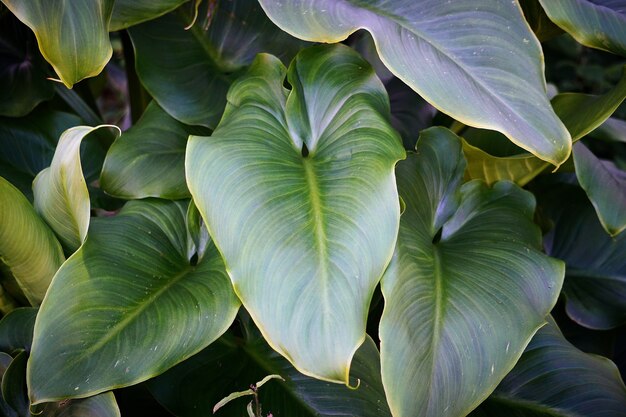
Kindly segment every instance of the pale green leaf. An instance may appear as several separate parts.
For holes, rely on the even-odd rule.
[[[258,52],[268,52],[290,59],[304,43],[281,31],[266,17],[256,0],[220,1],[213,12],[208,29],[204,29],[202,22],[197,22],[188,30],[184,29],[193,19],[187,9],[181,8],[158,19],[133,27],[129,31],[135,49],[137,73],[147,91],[163,109],[175,118],[188,125],[200,125],[213,128],[217,125],[226,104],[226,92],[240,70],[251,63]],[[199,16],[206,15],[210,2],[204,2]]]
[[[355,0],[296,0],[287,2],[282,0],[259,0],[262,6],[273,21],[289,33],[309,41],[336,42],[343,40],[358,29],[363,28],[371,32],[382,60],[390,70],[435,107],[468,125],[500,131],[517,144],[540,158],[558,166],[566,160],[571,150],[571,137],[549,105],[543,71],[541,46],[525,21],[517,1],[470,0],[442,2],[438,0],[400,0],[392,2],[380,0],[361,1]]]
[[[10,10],[14,14],[34,32],[38,42],[41,53],[53,67],[63,83],[69,88],[82,79],[98,75],[112,56],[112,48],[109,40],[108,27],[114,1],[110,0],[69,1],[63,0],[1,0]]]
[[[606,358],[582,352],[566,340],[550,316],[548,324],[537,332],[516,365],[500,384],[492,396],[469,417],[532,417],[539,416],[562,417],[626,417],[626,389],[615,364]]]
[[[100,185],[108,194],[125,199],[135,199],[149,197],[157,197],[171,199],[189,198],[189,192],[185,183],[184,162],[185,151],[189,134],[199,131],[176,121],[152,101],[148,106],[139,121],[129,130],[123,133],[115,142],[108,151],[101,174]]]
[[[33,305],[37,305],[41,302],[54,275],[65,259],[61,246],[51,230],[37,214],[32,206],[24,196],[17,189],[0,176],[0,261],[5,264],[27,298]]]
[[[90,215],[90,205],[89,194],[82,170],[80,154],[80,146],[83,139],[89,134],[99,129],[112,127],[119,130],[116,126],[102,125],[97,127],[79,126],[66,130],[61,136],[57,145],[50,167],[43,170],[38,174],[33,183],[34,201],[35,208],[57,234],[61,240],[71,251],[75,251],[85,239],[89,225]]]
[[[510,180],[522,186],[550,167],[550,165],[531,154],[509,150],[506,154],[498,155],[492,151],[494,147],[503,147],[504,137],[496,137],[490,132],[474,132],[477,139],[487,146],[475,146],[476,140],[463,140],[463,147],[468,163],[466,175],[469,179],[479,178],[491,184],[499,180]],[[616,86],[608,92],[602,95],[594,95],[575,93],[567,93],[559,94],[553,98],[552,105],[556,113],[563,121],[571,134],[573,141],[577,141],[605,123],[626,97],[626,71],[624,71],[620,80]]]
[[[404,155],[399,136],[389,125],[389,104],[384,88],[369,65],[347,46],[315,46],[300,52],[289,68],[288,82],[294,89],[290,91],[284,89],[285,68],[275,57],[260,54],[246,75],[236,82],[228,93],[229,102],[219,126],[210,138],[191,136],[186,155],[186,171],[188,186],[212,236],[224,257],[236,292],[272,347],[287,358],[304,374],[330,381],[347,383],[351,358],[364,339],[368,306],[374,290],[392,254],[400,215],[393,167]]]
[[[256,393],[251,389],[248,389],[244,391],[234,392],[230,394],[218,402],[213,408],[213,413],[215,413],[221,408],[225,405],[234,400],[245,396],[252,396]]]
[[[541,253],[541,232],[532,220],[535,203],[532,195],[509,182],[500,182],[489,188],[478,180],[461,185],[465,166],[459,138],[445,128],[432,128],[422,132],[415,153],[399,164],[396,172],[399,192],[407,206],[402,218],[394,257],[381,282],[385,305],[380,325],[382,378],[390,407],[395,417],[441,417],[466,415],[486,398],[512,367],[557,300],[564,273],[564,264]]]
[[[603,50],[626,56],[626,3],[622,0],[539,0],[550,19],[567,32],[579,42],[586,46]]]
[[[190,0],[115,0],[115,2],[109,26],[109,31],[115,31],[124,29],[142,22],[154,19],[162,15],[175,9]]]
[[[28,372],[29,394],[34,404],[70,398],[82,398],[115,388],[134,384],[155,376],[206,347],[229,327],[239,307],[219,254],[213,245],[196,265],[189,263],[193,247],[185,225],[187,204],[157,200],[130,201],[115,218],[93,218],[87,239],[83,245],[59,270],[41,307],[36,323]]]
[[[359,388],[353,389],[304,376],[299,372],[255,334],[250,340],[243,341],[227,334],[196,355],[146,384],[156,399],[175,415],[189,417],[206,417],[216,401],[230,391],[248,385],[269,372],[280,374],[285,381],[268,383],[259,392],[259,398],[264,414],[271,412],[274,416],[299,417],[391,417],[385,398],[380,376],[380,366],[379,353],[373,340],[369,336],[354,355],[350,377],[354,384],[360,381]],[[216,417],[242,417],[245,402],[239,400],[217,411]]]
[[[598,159],[583,143],[577,143],[574,148],[573,155],[577,179],[591,201],[605,230],[612,236],[619,234],[626,228],[626,171],[621,170],[611,161]]]

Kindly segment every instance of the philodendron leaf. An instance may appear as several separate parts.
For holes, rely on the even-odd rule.
[[[41,53],[53,67],[63,83],[69,88],[82,79],[99,74],[109,60],[112,54],[112,49],[108,33],[108,26],[114,0],[67,1],[63,0],[2,0],[12,13],[33,30],[36,36]]]
[[[284,89],[285,68],[275,57],[260,54],[247,73],[233,85],[228,95],[229,102],[219,126],[210,138],[191,136],[186,157],[187,181],[194,200],[226,262],[236,292],[272,347],[291,361],[301,372],[324,380],[347,383],[351,358],[364,339],[368,306],[374,290],[392,255],[400,214],[393,167],[404,155],[399,136],[389,125],[389,103],[384,87],[366,62],[345,45],[311,47],[300,52],[289,67],[288,80],[293,90]]]
[[[282,0],[259,0],[269,17],[285,31],[306,40],[324,42],[340,42],[358,29],[363,28],[371,32],[382,60],[390,70],[435,107],[468,125],[500,131],[515,143],[544,160],[556,165],[563,163],[571,153],[571,137],[549,105],[542,65],[543,59],[540,45],[525,21],[517,1],[470,0],[442,2],[438,0],[400,0],[392,2],[376,0],[366,2],[355,0],[295,0],[286,2]]]
[[[626,4],[621,0],[539,0],[550,19],[582,44],[589,47],[596,48],[626,56]]]
[[[541,253],[541,232],[532,222],[535,204],[533,196],[510,182],[500,182],[489,188],[478,180],[461,185],[465,166],[459,138],[445,128],[432,128],[422,132],[414,154],[398,164],[397,171],[399,193],[406,205],[402,218],[394,257],[382,280],[385,305],[380,325],[382,378],[390,407],[395,417],[423,416],[464,416],[484,400],[513,366],[532,336],[545,322],[545,318],[557,300],[564,273],[564,264]]]
[[[44,410],[39,416],[44,417],[120,417],[120,411],[113,392],[107,392],[89,398],[73,400],[68,400],[57,403],[50,403],[46,404]]]
[[[37,317],[28,372],[29,394],[34,404],[70,398],[82,398],[115,388],[134,384],[153,377],[204,348],[225,331],[234,318],[240,304],[233,292],[220,256],[213,246],[195,266],[190,263],[190,242],[185,223],[187,204],[157,200],[129,202],[115,218],[94,218],[85,244],[63,265],[57,274]]]
[[[579,350],[565,339],[551,316],[547,325],[538,331],[513,369],[504,379],[495,391],[470,417],[508,416],[519,417],[547,416],[552,417],[622,417],[626,416],[626,388],[614,363],[604,357],[588,354]]]
[[[31,304],[38,305],[44,296],[52,278],[65,259],[61,246],[54,234],[37,214],[23,194],[3,178],[0,176],[0,261],[5,264]]]
[[[575,186],[559,184],[558,189],[550,186],[540,194],[540,202],[545,213],[554,221],[555,227],[546,237],[546,250],[550,255],[564,260],[567,265],[566,277],[563,289],[566,301],[566,313],[575,321],[583,326],[595,329],[610,329],[626,323],[626,234],[624,233],[612,238],[606,233],[599,221],[593,207],[582,190]]]
[[[182,4],[190,0],[160,0],[156,1],[152,0],[115,0],[115,2],[109,26],[109,31],[114,31],[121,30],[139,23],[154,19],[162,15],[175,9]]]
[[[5,401],[0,392],[0,416],[5,417],[19,417],[16,411]],[[0,352],[0,380],[2,379],[7,369],[10,365],[13,359],[11,356],[3,352]]]
[[[145,88],[160,106],[175,118],[189,125],[200,125],[213,128],[217,125],[226,104],[226,94],[231,83],[236,77],[236,72],[252,62],[258,52],[268,52],[290,59],[304,43],[281,31],[266,17],[256,0],[219,1],[206,31],[198,21],[188,31],[184,28],[194,19],[183,7],[174,12],[152,21],[133,27],[129,31],[135,48],[137,73]],[[200,15],[206,14],[207,10],[199,10]]]
[[[34,109],[36,105],[51,98],[54,94],[53,83],[47,79],[47,72],[46,63],[34,44],[34,38],[31,32],[8,12],[5,16],[0,16],[0,115],[14,117],[24,116]]]
[[[20,351],[13,359],[2,376],[1,391],[3,400],[21,416],[28,416],[29,404],[28,398],[26,392],[26,370],[28,355],[27,351]]]
[[[10,353],[18,349],[29,351],[32,343],[34,323],[37,315],[37,309],[24,307],[15,309],[5,316],[0,321],[0,351]]]
[[[561,119],[571,134],[573,142],[577,141],[603,124],[614,112],[626,98],[626,70],[624,70],[621,79],[613,89],[602,95],[594,95],[575,93],[567,93],[559,94],[553,98],[552,105],[556,113]],[[550,165],[531,154],[522,152],[514,154],[497,155],[485,148],[474,146],[475,142],[463,140],[463,147],[468,163],[466,175],[469,178],[475,178],[482,179],[491,184],[499,180],[510,180],[522,186],[550,167]],[[493,132],[485,131],[483,143],[492,142],[487,146],[492,147],[499,142],[505,141],[505,137],[494,137]],[[479,134],[475,134],[479,140]]]
[[[577,143],[574,148],[573,155],[578,181],[587,194],[592,203],[605,230],[613,237],[626,229],[626,171],[621,170],[611,161],[598,159],[583,143]]]
[[[116,126],[102,125],[97,127],[79,126],[68,129],[62,134],[57,145],[50,167],[43,170],[38,174],[33,183],[34,201],[35,208],[57,234],[61,240],[71,251],[75,251],[85,239],[89,225],[90,215],[90,203],[88,189],[83,175],[80,157],[80,146],[83,139],[89,134],[97,129],[113,127],[119,131]]]
[[[141,118],[131,129],[123,133],[109,149],[102,170],[100,182],[102,188],[109,194],[120,198],[131,199],[150,197],[158,197],[172,199],[189,198],[189,193],[185,180],[184,159],[187,140],[190,134],[199,131],[177,121],[170,116],[153,101],[148,106]]]
[[[263,410],[276,416],[301,417],[334,417],[338,416],[379,417],[392,417],[386,404],[380,376],[379,353],[373,340],[368,337],[355,354],[351,370],[351,380],[361,382],[356,390],[307,377],[300,373],[261,339],[241,341],[227,334],[198,354],[147,383],[150,390],[157,400],[175,415],[187,417],[206,417],[215,403],[229,392],[249,385],[271,372],[280,375],[285,381],[270,381],[258,393]],[[242,417],[247,399],[220,408],[215,417]]]

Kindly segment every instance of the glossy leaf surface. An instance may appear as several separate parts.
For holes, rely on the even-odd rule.
[[[415,152],[398,165],[397,172],[399,193],[406,205],[401,221],[395,255],[381,282],[385,305],[380,325],[382,377],[390,407],[395,417],[414,416],[460,416],[468,413],[486,398],[513,366],[532,336],[541,325],[557,299],[563,279],[564,264],[541,253],[541,233],[532,220],[535,203],[531,194],[508,182],[499,182],[489,189],[479,180],[462,185],[464,164],[460,140],[446,128],[432,128],[422,132]]]
[[[51,281],[53,276],[65,259],[60,245],[54,234],[37,214],[32,206],[24,196],[12,185],[0,176],[0,260],[8,269],[17,282],[31,304],[38,305],[42,300]]]
[[[500,384],[492,396],[473,413],[469,417],[489,417],[493,416],[532,417],[536,416],[557,417],[626,417],[626,388],[614,363],[603,357],[584,353],[568,342],[550,317],[549,323],[538,331],[517,364]]]
[[[96,127],[80,126],[69,129],[62,134],[57,145],[50,167],[45,169],[38,174],[33,183],[34,201],[35,208],[52,228],[60,239],[71,251],[75,251],[83,242],[86,237],[90,218],[90,205],[89,194],[83,173],[80,157],[80,148],[82,140],[91,133],[101,128],[107,128],[116,126],[101,125]]]
[[[129,202],[115,218],[94,218],[85,244],[60,269],[40,310],[36,323],[28,374],[31,401],[38,403],[89,396],[118,387],[134,384],[152,377],[201,350],[225,331],[231,323],[238,309],[239,303],[233,292],[220,256],[213,246],[197,265],[191,265],[190,260],[194,250],[185,228],[186,204],[153,200]]]
[[[192,133],[199,131],[176,121],[153,101],[146,109],[140,120],[129,130],[123,133],[109,149],[103,168],[100,182],[103,189],[109,194],[120,198],[133,199],[149,197],[176,199],[189,198],[189,193],[185,180],[184,159],[188,136]]]
[[[555,224],[554,228],[546,238],[546,250],[550,255],[564,260],[567,264],[566,278],[563,290],[566,300],[566,310],[568,315],[579,324],[594,329],[610,329],[626,323],[626,234],[623,233],[612,239],[602,227],[591,204],[582,190],[574,186],[561,185],[561,189],[557,191],[552,190],[543,192],[541,202],[544,211]]]
[[[94,0],[69,2],[64,0],[2,0],[12,13],[33,30],[37,39],[40,51],[49,63],[53,66],[61,81],[69,88],[82,79],[99,74],[109,60],[112,54],[112,48],[109,40],[108,25],[114,1],[110,0]]]
[[[0,351],[9,353],[18,349],[29,351],[32,343],[33,332],[34,324],[37,313],[37,308],[19,308],[4,316],[0,322]]]
[[[598,159],[583,143],[577,143],[574,149],[573,155],[578,181],[587,194],[593,205],[604,228],[610,235],[614,236],[626,229],[626,171],[621,170],[611,161]]]
[[[41,417],[120,417],[120,411],[114,395],[111,391],[88,398],[65,401],[57,403],[47,403]]]
[[[299,0],[286,2],[281,0],[260,0],[261,5],[273,21],[289,33],[309,41],[339,42],[361,27],[371,32],[382,60],[392,72],[437,108],[468,125],[500,131],[515,143],[546,161],[559,165],[567,159],[571,149],[571,139],[567,131],[550,107],[543,74],[541,49],[539,43],[524,20],[518,2],[497,2],[480,0],[443,2],[436,0],[365,1],[349,0]]]
[[[237,71],[250,63],[258,52],[268,52],[281,56],[291,58],[303,43],[280,31],[264,14],[256,0],[220,1],[207,31],[198,22],[188,30],[183,29],[192,21],[192,16],[180,9],[163,17],[132,28],[129,32],[135,48],[137,72],[145,88],[164,110],[180,121],[190,125],[200,125],[213,128],[217,125],[226,104],[226,94],[230,85],[237,75]],[[205,9],[200,9],[199,14],[207,13]]]
[[[175,415],[187,417],[204,417],[222,397],[232,391],[244,388],[268,373],[275,373],[284,378],[284,382],[272,381],[259,390],[259,396],[264,412],[270,412],[275,416],[304,417],[333,417],[337,416],[372,417],[391,417],[385,399],[380,376],[379,353],[373,341],[369,336],[356,353],[351,370],[351,380],[360,380],[360,385],[356,390],[304,376],[259,338],[242,343],[230,336],[226,335],[189,360],[178,365],[162,375],[148,382],[148,387],[155,397]],[[246,403],[245,399],[223,407],[216,413],[216,417],[241,417]],[[226,370],[224,364],[230,364]]]
[[[347,383],[351,357],[365,338],[365,319],[372,294],[392,254],[400,214],[393,167],[404,155],[399,136],[389,125],[388,99],[383,86],[367,63],[349,48],[338,45],[313,47],[300,52],[289,68],[288,82],[294,90],[284,90],[285,67],[273,56],[259,55],[246,75],[233,85],[228,96],[229,104],[218,127],[210,138],[191,136],[186,157],[187,181],[194,200],[226,262],[235,290],[272,347],[291,361],[301,372],[324,380]]]
[[[531,154],[518,152],[511,154],[498,155],[488,151],[495,146],[503,148],[504,137],[494,137],[491,132],[484,132],[483,143],[487,143],[487,147],[477,147],[473,141],[463,143],[464,151],[468,160],[467,174],[469,178],[481,178],[490,184],[499,180],[510,180],[522,186],[550,167],[550,165]],[[555,96],[552,101],[552,106],[571,134],[573,141],[577,141],[603,124],[615,111],[626,98],[626,72],[623,72],[620,80],[616,86],[608,92],[602,95],[593,95],[577,93],[565,93]]]
[[[44,60],[38,52],[34,38],[27,28],[20,23],[9,13],[4,16],[0,16],[0,115],[14,117],[24,116],[34,109],[36,105],[51,98],[54,94],[53,82],[47,80],[46,65]]]
[[[571,35],[579,42],[586,46],[596,48],[626,56],[626,3],[622,0],[539,0],[551,20]]]
[[[109,31],[115,31],[127,28],[142,22],[154,19],[162,15],[175,9],[182,4],[190,0],[160,0],[156,1],[152,0],[115,0],[109,26]]]

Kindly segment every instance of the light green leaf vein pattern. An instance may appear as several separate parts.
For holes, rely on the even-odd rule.
[[[201,350],[222,334],[231,324],[238,310],[239,304],[225,271],[223,261],[212,244],[197,265],[191,265],[190,260],[193,247],[185,223],[187,204],[158,200],[130,201],[115,218],[94,218],[86,242],[59,270],[37,316],[28,373],[29,396],[33,404],[69,398],[82,398],[115,388],[134,384],[155,376]]]
[[[63,83],[69,88],[82,79],[99,74],[109,60],[112,54],[112,48],[109,40],[108,27],[114,0],[86,0],[78,1],[56,0],[1,0],[5,5],[24,23],[32,29],[36,36],[41,53],[53,67]]]
[[[54,275],[65,259],[61,246],[54,234],[37,214],[32,206],[22,193],[6,180],[0,176],[0,261],[6,265],[31,304],[37,305],[41,302]]]
[[[489,188],[481,181],[472,181],[461,186],[465,166],[459,138],[445,128],[432,128],[422,132],[415,153],[397,165],[398,190],[406,206],[402,218],[394,257],[382,280],[385,307],[380,326],[382,378],[390,407],[395,417],[441,417],[464,416],[484,400],[513,366],[557,299],[564,275],[564,264],[541,253],[541,233],[532,221],[535,204],[533,196],[509,182],[500,182]]]
[[[72,251],[76,250],[82,243],[86,237],[90,218],[90,203],[88,189],[83,175],[80,157],[80,146],[83,139],[92,132],[100,128],[116,128],[119,135],[119,130],[116,126],[102,125],[97,127],[79,126],[66,130],[61,136],[57,145],[50,167],[43,170],[38,174],[33,183],[34,205],[36,209],[56,233],[64,244]]]
[[[401,0],[392,2],[380,0],[259,0],[268,15],[277,25],[292,35],[311,41],[339,42],[361,27],[372,33],[381,59],[390,70],[434,106],[468,125],[500,131],[518,145],[544,160],[559,166],[571,152],[571,137],[549,105],[543,73],[543,57],[539,43],[525,21],[516,1],[471,0],[443,2],[439,0]]]
[[[392,255],[400,214],[393,167],[404,155],[399,135],[389,126],[389,104],[384,88],[367,62],[346,46],[315,46],[300,52],[289,68],[288,82],[294,87],[290,92],[284,89],[285,68],[275,57],[260,54],[248,72],[232,86],[223,118],[211,138],[191,136],[186,155],[186,176],[192,196],[225,260],[236,292],[271,346],[288,359],[304,374],[330,381],[347,383],[351,358],[364,339],[367,310],[373,291]]]

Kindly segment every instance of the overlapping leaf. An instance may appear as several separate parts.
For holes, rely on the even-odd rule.
[[[255,0],[220,1],[214,11],[207,31],[199,22],[187,30],[183,29],[192,21],[192,16],[181,9],[155,20],[131,28],[129,32],[135,48],[137,72],[144,86],[161,107],[178,120],[190,125],[199,125],[214,128],[219,120],[226,104],[226,94],[231,83],[236,77],[236,72],[250,63],[258,52],[268,52],[290,59],[303,43],[279,30],[265,15]],[[200,15],[207,14],[205,9],[200,11]]]
[[[64,260],[62,248],[54,234],[37,214],[23,194],[3,178],[0,176],[0,261],[5,264],[27,298],[34,305],[38,305],[44,296],[53,276]]]
[[[82,141],[86,136],[100,128],[107,128],[116,126],[101,125],[96,127],[80,126],[69,129],[62,134],[57,145],[50,167],[43,170],[38,174],[33,183],[34,199],[34,205],[36,209],[57,234],[63,243],[72,251],[76,250],[82,243],[86,237],[90,218],[90,205],[89,194],[83,173],[80,157],[80,146]]]
[[[479,180],[462,185],[464,166],[460,140],[447,129],[432,128],[423,132],[418,141],[416,152],[398,164],[397,172],[399,193],[406,205],[401,221],[396,253],[381,282],[386,304],[380,324],[382,377],[390,407],[395,417],[424,416],[440,417],[465,415],[483,401],[514,365],[532,336],[541,325],[557,299],[564,274],[563,264],[541,253],[541,233],[533,223],[534,199],[531,194],[508,182],[499,182],[489,189]]]
[[[287,358],[303,373],[326,380],[347,383],[351,357],[365,338],[365,322],[372,293],[392,254],[400,213],[393,169],[396,161],[404,157],[400,139],[388,122],[389,114],[388,99],[383,86],[367,63],[348,47],[338,45],[313,47],[300,52],[289,68],[288,82],[294,87],[290,92],[284,89],[285,67],[273,56],[259,55],[247,73],[229,90],[229,102],[219,126],[210,138],[191,136],[186,157],[187,181],[194,200],[226,262],[235,290],[272,347]]]
[[[190,0],[160,0],[156,1],[152,0],[115,0],[109,26],[109,31],[114,31],[124,29],[142,22],[154,19],[162,15],[175,9],[182,4]]]
[[[626,417],[626,388],[614,363],[603,357],[587,354],[577,349],[564,338],[551,317],[548,324],[539,330],[512,371],[505,377],[492,396],[475,411],[469,417],[499,417],[503,416],[522,417]]]
[[[626,56],[626,3],[622,0],[539,0],[544,9],[551,20],[571,35],[579,42],[586,46],[596,48]]]
[[[148,387],[155,397],[175,415],[189,417],[204,417],[220,399],[231,392],[243,389],[269,373],[280,375],[285,381],[268,383],[258,392],[264,413],[271,413],[276,416],[303,417],[331,417],[345,416],[374,417],[391,417],[386,404],[380,376],[379,353],[372,339],[368,337],[356,353],[351,370],[351,379],[360,381],[359,387],[355,390],[304,376],[296,370],[283,358],[275,352],[261,339],[253,339],[243,343],[228,335],[223,337],[197,355],[160,376],[148,382]],[[216,413],[217,417],[240,417],[245,406],[245,400],[226,405]],[[228,370],[223,365],[228,363]]]
[[[114,2],[113,0],[68,1],[64,0],[1,0],[23,23],[31,28],[35,34],[42,54],[53,67],[63,83],[69,88],[82,79],[99,74],[109,60],[112,54],[112,48],[109,40],[108,26]]]
[[[153,102],[146,109],[142,117],[131,129],[120,136],[108,151],[101,175],[101,186],[109,194],[123,198],[134,198],[157,197],[172,199],[179,199],[189,197],[189,192],[186,186],[184,168],[184,156],[189,134],[198,131],[175,120]]]
[[[501,155],[493,151],[497,147],[504,148],[505,137],[496,137],[492,132],[486,132],[475,133],[474,140],[464,141],[463,146],[468,161],[467,174],[468,178],[478,178],[490,183],[500,180],[511,180],[520,185],[524,185],[551,166],[533,155],[509,148]],[[626,98],[626,71],[624,71],[618,84],[610,91],[602,95],[594,95],[575,93],[565,93],[555,96],[552,101],[552,106],[571,134],[573,141],[577,141],[603,124]],[[487,146],[473,146],[484,142]]]
[[[539,43],[524,20],[517,2],[496,2],[489,0],[455,1],[443,2],[436,0],[404,0],[389,2],[378,0],[365,2],[354,0],[298,0],[286,2],[282,0],[259,0],[269,17],[287,32],[306,40],[326,42],[339,42],[361,27],[371,32],[382,60],[392,72],[438,109],[471,126],[498,130],[514,142],[543,160],[559,165],[567,159],[571,149],[571,139],[567,131],[550,107],[547,97],[542,65],[543,59]]]
[[[551,187],[543,191],[541,200],[544,211],[555,223],[554,228],[548,236],[546,242],[546,249],[550,255],[564,260],[568,266],[563,291],[566,298],[566,311],[573,320],[584,326],[596,329],[610,329],[626,323],[626,234],[623,233],[612,239],[602,227],[590,202],[580,188],[560,183],[558,189]]]
[[[185,225],[187,204],[155,200],[129,202],[115,218],[94,218],[85,243],[63,266],[57,274],[37,317],[28,373],[29,396],[34,404],[70,398],[81,398],[119,387],[133,384],[155,376],[204,348],[226,330],[233,320],[239,305],[225,271],[222,259],[213,245],[195,266],[190,261],[194,250]]]
[[[0,351],[9,353],[16,350],[21,349],[29,351],[32,343],[33,331],[34,324],[37,312],[37,308],[19,308],[4,316],[0,322]]]

